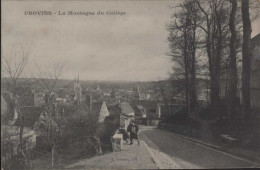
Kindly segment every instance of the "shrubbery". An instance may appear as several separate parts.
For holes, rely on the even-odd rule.
[[[62,163],[67,163],[67,161],[76,159],[80,158],[84,158],[98,154],[103,153],[101,151],[111,147],[111,136],[113,135],[119,124],[117,117],[113,116],[106,117],[105,122],[103,123],[98,123],[98,114],[95,114],[89,111],[87,106],[84,104],[76,107],[71,108],[65,113],[60,118],[64,119],[62,128],[63,126],[62,132],[59,136],[59,139],[55,148],[55,165]],[[46,136],[42,136],[42,140],[47,140]],[[50,152],[49,150],[43,151],[43,150],[37,152]],[[55,120],[57,118],[52,118]],[[49,153],[44,154],[48,155]]]

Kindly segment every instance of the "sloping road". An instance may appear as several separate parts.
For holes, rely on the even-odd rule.
[[[235,156],[230,155],[220,151],[193,142],[179,137],[169,132],[166,132],[155,128],[147,127],[140,127],[140,138],[145,141],[150,149],[150,151],[154,152],[155,157],[156,157],[162,161],[167,162],[171,162],[173,168],[183,168],[187,169],[206,168],[233,168],[254,167],[259,167],[259,165],[252,164],[252,162],[243,159]],[[167,168],[171,168],[170,164]],[[168,160],[171,159],[171,161]]]

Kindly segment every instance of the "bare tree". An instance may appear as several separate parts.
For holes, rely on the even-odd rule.
[[[20,45],[20,47],[13,46],[10,52],[5,55],[2,56],[2,71],[9,79],[10,90],[12,93],[13,99],[17,99],[17,95],[18,81],[24,71],[24,69],[28,61],[30,54],[30,50],[28,49],[24,49],[22,45]]]
[[[44,117],[40,119],[37,123],[37,128],[39,132],[42,132],[42,134],[47,136],[47,140],[52,152],[52,166],[54,166],[54,156],[55,148],[60,141],[63,128],[62,129],[64,121],[64,120],[59,117],[58,117],[56,109],[54,103],[54,99],[52,94],[62,73],[64,69],[64,63],[59,60],[55,62],[54,62],[47,67],[43,69],[41,66],[36,63],[36,67],[38,71],[36,75],[38,79],[38,83],[46,93],[45,99],[44,113]]]
[[[42,89],[46,91],[46,93],[50,99],[51,95],[51,94],[55,88],[58,80],[60,77],[63,71],[64,71],[65,63],[59,60],[57,61],[56,61],[43,68],[43,66],[41,66],[36,63],[35,64],[37,71],[36,76],[39,80],[39,84],[42,88]]]
[[[51,149],[51,162],[52,168],[54,165],[54,156],[56,147],[59,143],[61,140],[62,135],[66,132],[63,131],[65,131],[66,119],[63,119],[65,118],[59,116],[55,117],[50,113],[50,110],[45,110],[44,115],[43,117],[39,117],[41,118],[36,122],[35,127],[36,131],[42,135],[46,136],[47,138],[48,143]]]
[[[223,52],[223,48],[225,48],[224,43],[226,39],[228,32],[228,10],[226,6],[227,1],[219,0],[206,1],[202,2],[203,1],[196,0],[196,4],[197,4],[201,12],[200,16],[200,20],[205,21],[198,27],[205,32],[205,45],[207,53],[209,67],[210,79],[210,98],[211,112],[220,117],[222,117],[222,113],[223,112],[219,111],[220,107],[220,82],[221,64]]]
[[[170,55],[174,64],[173,68],[174,70],[175,78],[179,77],[180,78],[185,79],[185,90],[186,106],[187,112],[191,117],[195,117],[193,113],[197,105],[196,84],[197,61],[196,52],[198,44],[197,32],[198,24],[198,20],[197,16],[198,8],[194,2],[195,1],[186,1],[178,6],[181,8],[180,12],[176,12],[174,15],[175,20],[168,25],[168,29],[170,33],[168,39],[170,43],[170,48],[171,52]]]
[[[24,49],[23,45],[21,44],[20,43],[19,47],[15,46],[13,46],[10,52],[2,56],[2,70],[1,70],[8,78],[8,83],[9,87],[8,87],[11,93],[12,97],[12,103],[14,104],[14,108],[18,113],[18,115],[20,123],[20,133],[19,131],[20,137],[20,150],[27,166],[29,169],[30,165],[29,160],[25,153],[24,143],[23,141],[24,119],[22,112],[20,112],[20,101],[22,101],[24,96],[26,92],[30,90],[33,84],[32,82],[28,84],[26,88],[24,89],[23,93],[18,95],[19,87],[20,89],[22,83],[20,79],[23,74],[26,65],[27,65],[30,54],[30,50],[28,49]]]

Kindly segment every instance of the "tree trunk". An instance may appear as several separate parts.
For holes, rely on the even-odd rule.
[[[250,88],[251,68],[251,32],[252,32],[250,16],[249,11],[249,0],[242,0],[242,4],[241,9],[242,13],[243,29],[243,37],[242,56],[242,109],[245,122],[246,121],[250,120],[251,116],[251,112],[250,95]]]
[[[212,50],[211,33],[211,27],[212,26],[208,25],[207,40],[206,44],[207,52],[209,62],[209,66],[210,82],[210,106],[211,114],[215,115],[217,114],[216,107],[216,97],[215,86],[214,86],[216,82],[214,78],[215,78],[215,74],[213,73],[215,69],[214,68],[213,55]]]
[[[207,27],[208,32],[207,35],[207,51],[209,60],[210,82],[210,98],[211,100],[210,105],[211,109],[211,113],[215,115],[215,116],[222,117],[222,111],[220,111],[220,62],[222,51],[222,40],[223,42],[221,23],[221,19],[219,16],[219,12],[216,6],[214,4],[213,6],[211,20]]]
[[[229,26],[231,34],[230,43],[230,66],[229,91],[229,113],[231,117],[233,120],[236,119],[236,103],[237,85],[237,74],[236,55],[236,43],[237,35],[235,25],[235,19],[237,8],[237,1],[235,0],[231,0],[230,2],[232,6],[232,7],[229,20]]]
[[[189,115],[190,115],[190,89],[189,72],[189,64],[187,48],[188,48],[187,33],[187,23],[185,23],[184,30],[184,43],[183,52],[184,58],[185,74],[185,94],[186,112],[186,116]],[[187,19],[187,16],[186,17]]]
[[[192,29],[192,33],[191,50],[192,48],[191,57],[191,79],[190,83],[191,87],[190,95],[191,99],[191,107],[190,105],[193,115],[192,115],[196,120],[196,111],[195,111],[198,104],[197,100],[196,87],[196,55],[196,19],[195,22],[195,27],[194,25]]]
[[[215,8],[216,22],[216,29],[217,35],[216,40],[217,42],[215,52],[216,50],[215,63],[214,61],[215,69],[215,79],[216,77],[215,90],[216,90],[215,93],[216,97],[215,108],[218,114],[218,116],[222,117],[223,112],[220,109],[221,105],[220,107],[220,73],[221,66],[220,68],[221,63],[222,47],[223,41],[222,28],[221,19],[219,15],[220,15],[218,10],[216,6]]]
[[[24,121],[22,113],[20,111],[20,107],[18,106],[17,108],[19,109],[17,110],[20,118],[20,131],[19,136],[20,140],[19,138],[20,142],[19,140],[20,144],[20,148],[21,156],[22,156],[26,167],[29,168],[30,168],[30,161],[27,156],[25,152],[24,151],[26,146],[24,146],[25,144],[23,140],[23,138],[24,124],[23,126]]]
[[[23,149],[23,128],[24,130],[23,123],[23,115],[19,112],[21,111],[18,111],[20,118],[20,137],[19,135],[20,139],[20,144],[21,148],[20,146],[21,152]]]
[[[229,88],[230,78],[229,80],[230,69],[228,63],[228,62],[226,59],[225,65],[226,69],[225,70],[225,94],[224,94],[226,102],[228,99]]]
[[[100,141],[99,137],[95,136],[94,138],[95,138],[97,148],[96,149],[97,155],[102,155],[103,154]]]
[[[167,118],[169,118],[169,114],[170,112],[167,98],[165,92],[164,88],[163,90],[163,85],[161,85],[161,91],[163,98],[163,100],[165,104],[167,112]]]
[[[221,116],[219,112],[220,97],[219,94],[219,81],[217,77],[218,75],[216,73],[212,73],[211,75],[210,92],[211,108],[211,112],[216,116],[222,117]]]
[[[52,147],[52,158],[51,156],[52,160],[51,164],[52,168],[54,165],[54,153],[55,155],[54,151],[55,153],[55,148],[56,144],[55,143]]]

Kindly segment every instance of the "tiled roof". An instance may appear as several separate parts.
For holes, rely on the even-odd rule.
[[[5,118],[8,120],[9,119],[13,119],[14,117],[14,102],[11,97],[10,94],[11,93],[5,92],[1,92],[1,100],[4,100],[3,103],[5,100],[6,104],[6,113],[3,113],[7,115],[6,116]],[[1,102],[2,104],[2,101]]]
[[[100,110],[98,121],[99,122],[104,122],[105,119],[108,115],[109,117],[109,111],[108,110],[105,102],[103,102],[101,107]]]
[[[115,104],[113,105],[109,105],[108,108],[109,112],[111,115],[116,114],[117,115],[121,113],[121,108],[120,110],[119,104]]]
[[[121,113],[127,115],[134,112],[133,108],[130,106],[131,105],[126,102],[122,102],[124,103],[120,103],[120,105],[119,105],[121,109]]]
[[[7,104],[11,104],[12,102],[12,100],[10,94],[7,92],[1,92],[1,95],[4,99]]]
[[[252,48],[253,50],[255,46],[260,46],[260,34],[257,35],[251,39]]]

